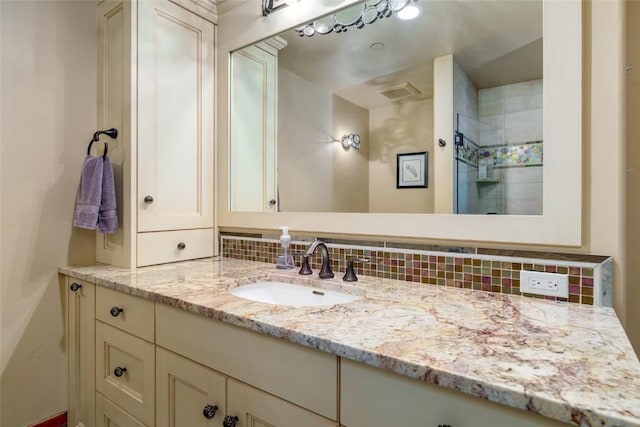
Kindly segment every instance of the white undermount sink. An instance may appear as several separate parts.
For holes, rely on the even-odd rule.
[[[276,281],[264,281],[256,283],[238,286],[228,291],[235,296],[255,301],[271,304],[299,307],[308,306],[327,306],[351,302],[360,299],[360,297],[340,292],[298,285]]]

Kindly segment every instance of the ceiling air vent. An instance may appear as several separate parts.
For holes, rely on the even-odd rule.
[[[410,83],[406,82],[383,88],[377,90],[378,93],[384,96],[390,100],[395,101],[401,100],[422,93]]]

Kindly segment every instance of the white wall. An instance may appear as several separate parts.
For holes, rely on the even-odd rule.
[[[625,268],[628,259],[631,265],[636,260],[625,253],[626,230],[625,225],[625,169],[627,165],[625,157],[625,118],[626,74],[624,70],[627,63],[625,56],[625,2],[621,0],[586,2],[585,21],[589,28],[585,37],[584,81],[589,83],[589,89],[585,95],[583,106],[585,118],[583,125],[584,136],[583,149],[583,240],[582,251],[591,253],[611,255],[614,259],[614,307],[636,350],[640,352],[640,300],[631,298],[637,288],[637,278],[632,275],[625,277]],[[629,116],[629,121],[637,120],[633,116]],[[629,43],[635,42],[629,38]]]
[[[369,211],[391,213],[434,213],[434,186],[433,99],[424,100],[391,105],[370,110],[369,119],[370,139],[371,143],[369,159]],[[428,188],[396,189],[397,161],[397,153],[421,152],[428,151]]]
[[[333,170],[332,116],[332,95],[325,89],[306,80],[279,66],[278,75],[278,146],[277,150],[278,166],[278,184],[281,210],[287,212],[331,212],[333,204]]]
[[[369,114],[367,110],[332,94],[327,90],[279,66],[278,77],[278,181],[281,210],[285,212],[367,212],[369,207],[368,180],[369,130]],[[358,133],[361,138],[361,149],[345,150],[337,140],[347,133]]]
[[[360,149],[349,148],[345,150],[342,144],[333,143],[333,212],[369,212],[369,155],[370,151],[369,122],[369,111],[333,94],[332,98],[333,118],[333,136],[339,140],[344,134],[355,133],[359,135],[361,144]]]
[[[453,179],[454,173],[454,163],[453,159],[454,147],[453,143],[454,128],[452,118],[454,110],[454,62],[453,54],[434,58],[434,86],[433,107],[434,115],[433,130],[434,134],[433,155],[434,182],[438,184],[434,189],[434,213],[443,214],[453,213],[453,198],[455,191]],[[442,139],[448,142],[443,148],[435,142]]]
[[[87,143],[96,129],[96,2],[22,1],[4,1],[0,3],[1,77],[2,93],[0,119],[1,152],[0,314],[2,330],[0,350],[2,391],[0,424],[7,427],[24,426],[66,410],[66,365],[65,358],[63,288],[58,284],[57,266],[70,263],[92,263],[95,259],[95,233],[74,229],[71,224],[76,189]]]
[[[626,205],[626,250],[628,259],[633,260],[640,259],[640,208],[640,121],[632,119],[640,117],[640,69],[634,69],[627,77],[627,117],[632,118],[627,121],[626,134],[627,139],[626,150],[627,167],[634,167],[634,169],[626,173]],[[627,38],[626,64],[640,64],[640,45],[628,41],[640,39],[640,2],[626,2],[627,20],[626,34]],[[627,295],[629,308],[628,315],[628,325],[633,325],[632,335],[631,337],[637,352],[640,353],[640,312],[637,308],[640,303],[640,286],[634,284],[627,287]],[[628,262],[626,268],[626,277],[633,278],[640,277],[640,262]]]

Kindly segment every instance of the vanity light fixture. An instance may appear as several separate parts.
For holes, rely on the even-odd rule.
[[[292,3],[299,1],[300,0],[262,0],[262,16],[267,16],[273,12],[286,7]]]
[[[360,137],[359,135],[354,133],[349,133],[351,134],[346,134],[342,136],[342,137],[339,141],[342,145],[345,150],[349,149],[351,147],[358,149],[360,148]]]
[[[371,24],[380,19],[391,17],[395,13],[399,15],[405,9],[415,8],[419,12],[412,17],[417,17],[420,13],[421,9],[414,4],[419,0],[368,0],[364,2],[362,10],[356,18],[343,18],[345,15],[340,12],[317,20],[294,29],[300,37],[311,37],[316,34],[328,34],[334,32],[339,33],[346,32],[350,27],[363,28],[366,24]],[[407,14],[415,13],[415,10]],[[413,19],[411,18],[401,18],[404,19]]]

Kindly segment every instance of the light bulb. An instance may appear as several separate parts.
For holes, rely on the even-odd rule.
[[[409,20],[413,19],[417,17],[421,14],[422,11],[420,7],[416,4],[409,4],[406,6],[401,10],[397,12],[397,15],[399,19],[405,20]]]

